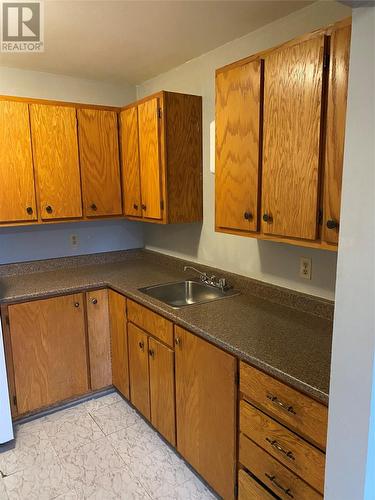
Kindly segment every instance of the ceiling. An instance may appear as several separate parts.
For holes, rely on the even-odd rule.
[[[0,65],[24,69],[49,72],[117,83],[138,84],[219,46],[314,2],[314,0],[210,1],[136,1],[46,0],[45,5],[45,53],[12,54],[0,53]]]

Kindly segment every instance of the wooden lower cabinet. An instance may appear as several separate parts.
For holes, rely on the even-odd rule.
[[[17,402],[18,414],[24,414],[88,392],[89,386],[86,337],[85,332],[84,297],[83,293],[12,305],[8,309],[12,352],[13,356],[15,387]]]
[[[239,470],[238,477],[238,496],[239,500],[273,500],[275,497],[270,493],[261,485],[249,474],[243,470]]]
[[[175,445],[176,440],[175,419],[175,391],[174,368],[174,352],[156,340],[150,337],[149,340],[149,361],[150,391],[151,421],[153,425],[171,444]]]
[[[111,347],[109,318],[108,297],[108,289],[103,289],[86,293],[87,311],[87,318],[91,382],[91,389],[98,390],[108,386],[112,385]]]
[[[129,376],[128,353],[127,319],[126,308],[126,298],[122,295],[112,290],[108,290],[109,310],[109,316],[111,336],[112,370],[112,383],[122,395],[129,399]]]
[[[223,499],[233,499],[235,492],[236,432],[236,416],[237,388],[235,382],[237,363],[234,357],[200,338],[179,327],[175,327],[176,396],[177,448],[181,454],[216,491]]]
[[[149,376],[148,349],[148,337],[146,333],[131,323],[128,323],[129,366],[130,378],[130,399],[133,405],[150,421],[150,399]]]

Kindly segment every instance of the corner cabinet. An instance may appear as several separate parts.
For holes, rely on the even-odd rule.
[[[218,231],[299,245],[336,250],[338,240],[348,75],[351,24],[349,19],[220,69],[216,73],[216,230]]]
[[[127,218],[151,222],[168,223],[197,222],[202,220],[202,97],[168,92],[160,92],[124,108],[120,114],[120,134],[123,190],[124,194],[124,214]]]

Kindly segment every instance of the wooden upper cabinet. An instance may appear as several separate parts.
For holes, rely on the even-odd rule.
[[[0,222],[7,222],[32,221],[37,219],[37,212],[35,194],[34,176],[31,145],[28,103],[14,102],[4,100],[0,102]]]
[[[80,161],[82,182],[84,214],[89,217],[122,215],[121,183],[120,174],[117,117],[117,112],[95,109],[83,109],[77,109]]]
[[[320,134],[321,136],[323,71],[325,36],[321,35],[303,42],[275,50],[265,57],[263,170],[262,189],[263,222],[262,229],[264,233],[281,236],[313,240],[317,238],[320,159],[321,153]]]
[[[124,196],[124,215],[130,218],[141,218],[145,221],[165,224],[170,223],[193,222],[202,220],[202,97],[163,91],[123,109],[120,114],[120,130],[123,190]]]
[[[111,345],[111,339],[109,318],[108,289],[100,289],[102,290],[91,291],[86,294],[87,311],[87,325],[89,345],[90,372],[91,378],[91,389],[96,390],[112,385]]]
[[[37,409],[86,393],[89,389],[87,358],[87,349],[85,331],[84,298],[83,294],[75,294],[66,296],[23,303],[9,306],[9,317],[18,413],[22,414]]]
[[[157,219],[161,219],[162,215],[162,194],[161,177],[162,175],[161,166],[159,132],[159,98],[153,98],[138,105],[139,137],[140,171],[141,187],[142,211],[145,218]]]
[[[78,151],[76,109],[72,107],[57,106],[36,104],[30,104],[30,113],[33,149],[40,208],[41,218],[46,220],[51,219],[78,218],[82,216],[81,186]]]
[[[237,390],[235,382],[236,368],[236,358],[198,337],[181,328],[176,326],[175,331],[176,409],[177,435],[177,449],[186,460],[202,475],[221,497],[227,500],[234,499],[236,447],[236,412]]]
[[[260,164],[260,119],[262,75],[262,64],[260,60],[256,60],[216,73],[216,160],[215,169],[216,177],[215,181],[216,201],[216,227],[226,229],[245,231],[256,231],[258,227],[258,201]]]
[[[142,217],[140,174],[139,149],[138,120],[138,110],[137,105],[124,110],[120,114],[120,133],[121,149],[122,171],[123,204],[124,214],[136,217]]]
[[[328,243],[337,244],[340,215],[341,191],[344,148],[347,97],[351,30],[351,26],[347,26],[333,32],[331,37],[330,62],[328,89],[328,100],[326,134],[324,180],[323,215],[323,224],[322,239]]]

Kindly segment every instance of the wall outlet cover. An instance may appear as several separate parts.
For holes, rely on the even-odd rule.
[[[299,275],[301,278],[311,280],[312,272],[312,260],[311,258],[301,257],[300,260],[300,264]]]
[[[71,234],[70,237],[70,242],[71,246],[75,248],[79,246],[79,239],[77,234]]]

